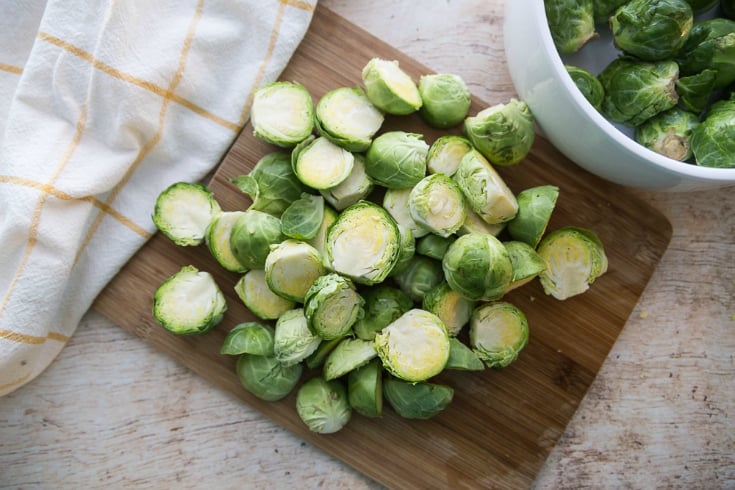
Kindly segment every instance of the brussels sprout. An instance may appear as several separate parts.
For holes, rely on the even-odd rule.
[[[413,308],[402,315],[375,335],[375,347],[385,369],[397,377],[410,382],[416,382],[425,380],[440,373],[445,367],[449,354],[449,337],[441,319],[435,315],[424,310]]]
[[[464,195],[456,182],[444,174],[439,173],[428,175],[419,181],[411,190],[408,200],[410,215],[417,224],[442,237],[447,237],[455,233],[461,226],[466,216]]]
[[[442,266],[446,280],[451,287],[470,300],[481,300],[486,301],[498,299],[503,295],[512,281],[512,267],[508,252],[502,242],[492,235],[484,234],[468,234],[459,237],[449,248],[442,261]]]
[[[513,304],[503,301],[486,303],[475,309],[470,320],[470,346],[489,368],[501,368],[507,366],[517,359],[520,352],[527,344],[529,335],[529,329],[527,319],[523,312]]]
[[[678,63],[682,75],[693,75],[701,72],[706,69],[714,70],[716,75],[714,83],[715,88],[724,88],[735,80],[735,21],[723,18],[714,18],[696,22],[693,27],[686,42],[673,59]]]
[[[364,315],[353,326],[353,331],[357,337],[366,340],[373,340],[378,332],[398,318],[413,307],[413,302],[409,296],[400,289],[384,284],[380,284],[362,290],[361,294],[365,302],[364,307]]]
[[[250,197],[252,201],[249,209],[261,211],[278,217],[292,202],[300,197],[307,189],[296,176],[293,171],[291,163],[291,154],[283,152],[271,152],[262,157],[248,174],[238,176],[230,180],[242,192]]]
[[[295,82],[277,81],[266,84],[254,92],[250,115],[250,120],[255,136],[280,147],[291,148],[311,135],[314,128],[314,106],[311,96],[305,87]]]
[[[675,61],[642,62],[629,57],[619,57],[612,61],[598,76],[605,90],[605,96],[600,110],[609,120],[632,127],[638,126],[653,116],[676,105],[678,101],[678,95],[675,89],[675,83],[678,77],[678,65]]]
[[[456,135],[443,135],[436,139],[430,146],[427,155],[427,171],[430,173],[442,173],[448,176],[453,176],[462,158],[467,153],[474,148],[468,139],[464,137]]]
[[[397,115],[406,115],[416,111],[423,105],[418,88],[409,75],[400,68],[398,61],[373,58],[363,67],[362,78],[367,96],[374,105],[386,113]]]
[[[365,340],[357,338],[346,337],[329,353],[324,364],[323,375],[326,380],[336,379],[366,364],[377,356],[373,341]]]
[[[445,369],[461,370],[468,371],[480,371],[485,369],[485,365],[476,352],[455,337],[450,337],[450,355]]]
[[[365,157],[360,154],[355,154],[352,171],[346,179],[336,186],[328,189],[324,189],[320,191],[325,200],[336,209],[340,211],[366,197],[372,192],[374,185],[372,181],[365,171]]]
[[[610,18],[610,26],[615,46],[625,52],[645,61],[658,61],[670,58],[683,46],[693,25],[693,13],[691,7],[686,0],[630,0],[617,9]]]
[[[264,267],[266,281],[270,289],[276,294],[288,300],[296,302],[303,302],[307,292],[317,278],[321,276],[326,272],[321,255],[315,248],[305,242],[291,239],[287,239],[280,243],[272,246],[271,250],[266,259]]]
[[[312,136],[298,145],[292,152],[292,164],[293,170],[299,180],[308,187],[318,190],[328,189],[337,186],[348,177],[352,170],[354,163],[354,154],[336,145],[326,138]]]
[[[531,150],[535,137],[534,118],[526,102],[511,98],[507,104],[497,104],[482,110],[472,117],[465,118],[464,130],[467,137],[478,151],[494,165],[503,166],[508,166],[516,164],[523,160]]]
[[[329,340],[322,340],[316,350],[304,360],[304,364],[310,369],[315,369],[323,365],[327,357],[343,339],[343,337],[339,337]]]
[[[336,432],[343,428],[351,418],[352,410],[349,404],[346,389],[340,380],[327,381],[322,376],[315,376],[304,383],[298,390],[296,400],[296,408],[298,415],[311,431],[320,434],[328,434]]]
[[[429,146],[424,140],[423,135],[401,131],[388,131],[375,138],[366,153],[365,170],[369,177],[378,184],[390,189],[399,189],[412,187],[426,175],[426,162]]]
[[[305,193],[300,198],[292,202],[281,216],[281,228],[284,235],[291,238],[299,240],[310,240],[314,238],[320,229],[323,220],[324,210],[324,197]]]
[[[270,251],[270,246],[279,243],[286,238],[282,233],[280,219],[264,212],[248,209],[241,214],[232,226],[230,241],[232,253],[243,266],[248,269],[264,269],[266,258]]]
[[[319,345],[322,339],[309,330],[307,320],[303,308],[296,308],[283,313],[276,322],[274,340],[274,350],[275,358],[284,365],[289,366],[296,364],[305,359],[315,351]]]
[[[582,293],[587,290],[596,279],[607,271],[608,261],[602,243],[597,235],[590,230],[571,226],[567,226],[550,232],[542,239],[537,248],[538,254],[546,261],[547,267],[538,277],[545,292],[560,301]]]
[[[267,356],[274,356],[274,330],[271,326],[255,322],[246,322],[235,325],[228,333],[224,340],[219,353],[226,355],[234,355],[247,354]]]
[[[210,330],[221,321],[227,309],[225,297],[211,274],[205,271],[200,271],[195,266],[185,266],[162,282],[155,291],[153,301],[153,316],[166,330],[179,335],[201,334]]]
[[[363,152],[369,147],[373,137],[383,124],[384,117],[381,111],[371,103],[364,91],[359,87],[340,87],[329,91],[320,99],[316,107],[316,125],[321,135],[326,137],[339,146],[351,152]]]
[[[509,221],[514,218],[518,210],[518,204],[515,196],[489,162],[477,150],[471,150],[462,160],[453,178],[458,184],[466,199],[468,206],[484,220],[490,224],[495,224]]]
[[[601,105],[604,97],[604,89],[598,78],[593,73],[586,69],[578,66],[569,65],[565,65],[566,70],[574,83],[583,95],[595,109],[600,110]]]
[[[415,254],[416,248],[416,241],[411,230],[401,224],[397,224],[400,236],[400,247],[398,259],[395,265],[389,274],[389,276],[395,276],[407,268]]]
[[[274,293],[267,284],[265,273],[264,269],[254,269],[245,273],[235,284],[234,289],[238,297],[249,310],[260,319],[269,320],[275,320],[283,313],[295,307],[295,302],[286,299]]]
[[[595,22],[593,0],[545,0],[544,5],[552,40],[560,53],[568,54],[576,52],[592,39],[596,38],[598,35],[595,29]]]
[[[369,285],[381,282],[387,277],[399,258],[400,246],[400,232],[395,222],[385,210],[378,205],[369,201],[361,201],[342,211],[328,231],[326,245],[327,255],[331,269],[351,279],[357,283]]]
[[[244,213],[241,211],[235,211],[231,212],[223,212],[212,219],[210,224],[207,229],[205,236],[205,243],[211,254],[224,269],[233,272],[243,273],[247,270],[237,259],[232,252],[230,245],[230,239],[232,227],[237,219]]]
[[[471,102],[471,94],[463,79],[456,74],[443,73],[423,75],[419,81],[418,88],[422,101],[422,105],[418,112],[423,120],[430,126],[437,128],[447,128],[458,125],[467,115]]]
[[[328,340],[342,337],[348,333],[357,319],[361,317],[364,301],[355,289],[352,281],[336,273],[329,273],[316,279],[306,293],[304,303],[304,309],[310,330],[323,339]]]
[[[457,232],[457,235],[464,235],[472,233],[487,234],[497,236],[505,229],[508,222],[497,223],[491,224],[486,222],[481,216],[476,213],[468,206],[466,209],[466,217],[464,223]]]
[[[653,151],[675,160],[686,161],[692,156],[691,139],[693,131],[699,124],[699,117],[676,106],[649,119],[635,129],[634,138],[638,143]]]
[[[697,164],[701,166],[724,168],[735,168],[735,91],[728,100],[722,100],[713,104],[705,118],[693,132],[691,143]]]
[[[275,401],[285,398],[296,386],[304,369],[301,364],[285,365],[272,356],[267,356],[243,354],[238,357],[236,364],[236,373],[241,384],[248,392],[261,399],[268,401]]]
[[[710,69],[706,69],[701,72],[694,75],[679,77],[675,84],[675,88],[680,102],[683,107],[696,114],[701,114],[706,108],[714,92],[714,87],[716,76],[716,71]]]
[[[518,211],[515,217],[508,224],[507,229],[512,239],[524,242],[535,248],[538,244],[546,230],[557,201],[559,193],[559,187],[552,185],[542,185],[523,190],[517,194]]]
[[[383,399],[382,394],[382,366],[379,359],[373,359],[367,364],[349,372],[347,388],[349,404],[356,412],[366,417],[380,417],[382,414]]]
[[[422,300],[422,308],[427,311],[434,314],[440,318],[444,324],[448,334],[451,337],[458,335],[462,329],[468,322],[471,314],[475,306],[475,302],[464,297],[457,291],[453,290],[448,283],[444,282],[434,288],[426,292]]]
[[[426,293],[434,288],[442,282],[444,278],[441,262],[422,255],[414,255],[404,270],[392,277],[403,291],[415,302],[420,302]]]
[[[416,253],[438,260],[442,259],[448,248],[457,238],[455,235],[444,237],[432,233],[425,236],[418,240],[416,246]]]
[[[213,219],[219,215],[222,211],[214,195],[206,186],[196,183],[178,182],[171,185],[161,192],[156,199],[152,220],[156,227],[167,237],[177,245],[184,246],[199,246],[204,240],[207,229]]]
[[[396,413],[405,419],[429,419],[436,415],[447,407],[453,399],[454,390],[449,386],[426,382],[414,383],[404,381],[391,377],[386,377],[383,381],[383,393],[385,398]]]
[[[546,263],[529,243],[518,241],[503,242],[509,255],[512,267],[512,280],[506,292],[519,287],[531,281],[546,269]]]
[[[388,189],[385,191],[382,203],[383,208],[387,211],[397,224],[410,230],[412,235],[416,239],[422,237],[430,233],[429,230],[421,226],[415,221],[411,215],[409,207],[409,199],[412,187],[399,189]]]
[[[326,237],[329,226],[336,221],[338,214],[333,208],[328,205],[325,205],[322,221],[318,230],[314,238],[307,240],[307,242],[319,251],[324,261],[325,267],[330,268],[326,251]]]
[[[630,0],[593,0],[593,11],[595,24],[605,24],[609,22],[609,17],[623,4]]]

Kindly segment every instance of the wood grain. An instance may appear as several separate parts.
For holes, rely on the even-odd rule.
[[[527,486],[533,480],[582,399],[639,298],[669,242],[672,230],[667,219],[650,205],[620,187],[603,182],[573,165],[540,137],[524,164],[500,171],[515,192],[536,185],[552,183],[561,187],[560,199],[549,229],[569,224],[595,229],[605,244],[611,268],[588,293],[561,303],[546,296],[535,283],[510,294],[508,298],[526,312],[531,326],[531,340],[518,362],[505,370],[476,373],[445,373],[439,378],[456,388],[455,400],[445,412],[428,421],[406,421],[388,411],[379,421],[356,416],[341,432],[327,437],[311,434],[296,416],[293,395],[278,403],[262,402],[241,388],[234,373],[234,359],[217,354],[225,333],[235,324],[252,318],[231,290],[238,276],[222,271],[203,248],[178,248],[157,234],[119,274],[97,300],[94,308],[217,386],[227,390],[280,425],[350,465],[384,485],[403,488],[475,487],[491,481],[497,487]],[[308,34],[281,78],[303,82],[316,98],[332,87],[357,84],[362,66],[373,56],[400,60],[401,66],[416,78],[430,70],[324,8],[319,7]],[[187,263],[212,272],[228,296],[230,308],[222,324],[214,331],[202,337],[173,337],[155,323],[150,314],[152,291],[165,278]],[[275,149],[255,139],[247,126],[214,176],[211,187],[224,209],[242,209],[248,202],[227,180],[249,170],[262,155]],[[439,134],[426,128],[417,117],[392,118],[385,127],[399,127],[424,133],[430,143]],[[472,112],[487,105],[476,98]]]

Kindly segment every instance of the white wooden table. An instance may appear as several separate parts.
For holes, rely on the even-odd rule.
[[[216,389],[92,310],[86,315],[73,338],[52,366],[32,383],[0,400],[0,487],[19,488],[180,487],[185,488],[375,488],[377,484],[282,429],[232,397]],[[735,187],[718,191],[680,194],[641,192],[642,196],[665,214],[673,224],[673,238],[647,288],[585,399],[537,478],[537,488],[735,488]],[[504,102],[515,94],[503,57],[503,0],[371,0],[319,0],[325,5],[436,71],[460,73],[477,96],[489,103]]]

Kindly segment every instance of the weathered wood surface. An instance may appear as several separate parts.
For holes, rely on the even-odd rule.
[[[371,488],[378,485],[326,453],[290,433],[95,312],[90,312],[65,350],[45,374],[26,387],[0,401],[0,485],[14,487],[71,488],[122,484],[159,487],[178,483],[186,487],[282,487]],[[537,487],[724,488],[735,486],[733,407],[735,403],[732,387],[735,345],[733,292],[735,223],[732,190],[683,194],[635,193],[664,213],[673,225],[673,238],[654,275],[588,393],[536,479]],[[514,95],[502,51],[502,1],[431,2],[430,7],[417,9],[415,2],[383,0],[368,3],[321,0],[326,5],[433,70],[462,73],[477,97],[489,103],[500,102]]]

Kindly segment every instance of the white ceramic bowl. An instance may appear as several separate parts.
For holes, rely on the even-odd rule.
[[[638,188],[668,191],[686,191],[712,189],[735,185],[735,168],[727,169],[701,167],[667,158],[640,145],[633,140],[629,129],[611,123],[598,113],[577,88],[564,67],[565,62],[586,68],[596,74],[617,55],[610,38],[609,30],[600,27],[600,37],[587,45],[572,57],[563,60],[554,46],[548,26],[542,0],[505,0],[504,40],[508,67],[517,93],[529,105],[544,136],[572,161],[589,171],[612,182]]]

